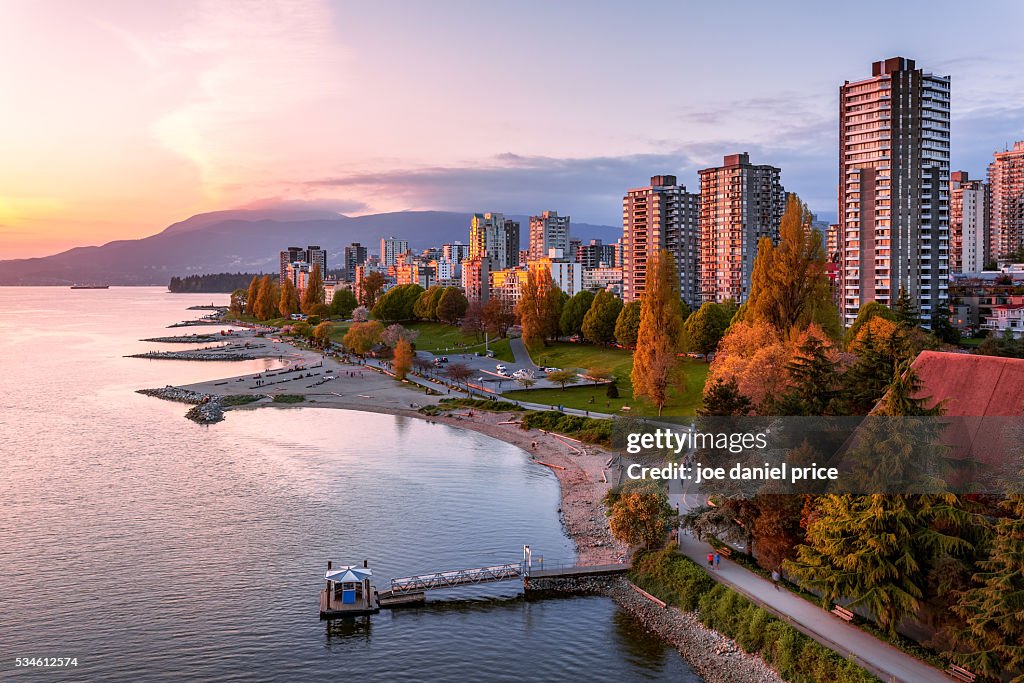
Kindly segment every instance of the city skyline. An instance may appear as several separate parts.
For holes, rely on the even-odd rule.
[[[555,209],[576,221],[616,225],[624,188],[640,186],[653,174],[671,173],[695,188],[697,171],[741,151],[782,169],[782,182],[828,221],[834,219],[838,201],[838,86],[861,73],[866,63],[900,55],[953,80],[951,166],[981,178],[994,153],[1024,136],[1024,57],[991,54],[991,27],[1019,23],[1024,11],[1013,3],[997,3],[967,14],[960,4],[907,3],[886,9],[886,22],[877,22],[879,2],[849,17],[805,3],[728,10],[698,6],[658,7],[664,22],[630,22],[631,6],[565,4],[554,7],[479,8],[459,2],[428,7],[397,3],[374,5],[299,1],[236,5],[182,2],[143,7],[120,3],[86,6],[60,2],[6,4],[0,51],[19,68],[1,76],[8,123],[0,135],[9,160],[0,181],[0,258],[42,256],[74,246],[147,236],[188,215],[225,208],[274,206],[297,200],[352,215],[398,210],[502,211],[513,216]],[[505,37],[523,36],[523,48],[490,52],[482,59],[464,60],[464,38],[498,26]],[[639,107],[622,92],[626,77],[638,93],[656,84],[660,97]],[[542,52],[531,51],[525,38],[540,29],[561,37]],[[664,88],[666,69],[675,75],[677,87]]]

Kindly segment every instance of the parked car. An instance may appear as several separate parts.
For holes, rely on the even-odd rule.
[[[558,372],[561,371],[559,368],[553,367],[545,367],[541,368],[541,370],[546,373]]]
[[[500,373],[506,370],[507,368],[508,367],[503,364],[497,364],[496,366],[496,370]]]
[[[486,352],[486,356],[490,358],[494,358],[495,357],[495,353],[493,350],[489,350]]]

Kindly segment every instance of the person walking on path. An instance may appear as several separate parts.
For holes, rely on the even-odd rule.
[[[714,569],[719,569],[720,561],[721,557],[719,553],[717,551],[714,555]]]
[[[714,567],[714,554],[709,552],[707,556],[708,566],[711,569],[715,568]]]
[[[772,582],[776,590],[780,590],[779,583],[781,576],[779,570],[775,568],[772,572],[771,576]]]

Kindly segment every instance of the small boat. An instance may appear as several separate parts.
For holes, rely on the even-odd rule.
[[[83,285],[75,284],[70,287],[70,289],[109,289],[109,285]]]

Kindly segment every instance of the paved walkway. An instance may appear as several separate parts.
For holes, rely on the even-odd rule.
[[[734,589],[822,644],[856,662],[884,681],[902,683],[928,683],[953,680],[943,672],[903,652],[854,626],[849,625],[827,611],[784,589],[776,590],[770,581],[723,557],[718,570],[709,572],[716,580]],[[708,552],[713,552],[712,546],[683,533],[680,537],[680,552],[706,568]],[[670,497],[685,510],[692,504],[692,494],[674,494]]]
[[[511,350],[515,359],[515,363],[535,369],[539,367],[533,361],[529,354],[521,337],[511,337],[509,340]]]

